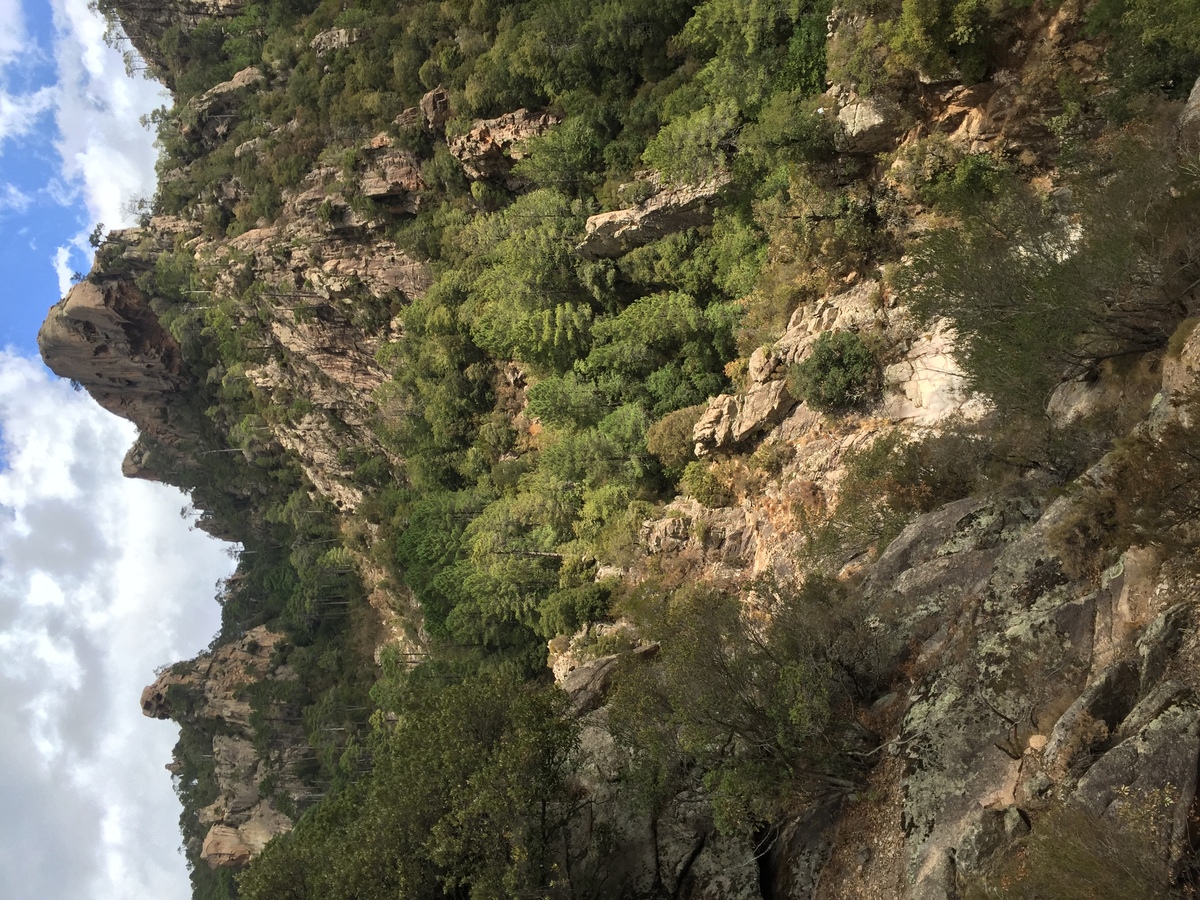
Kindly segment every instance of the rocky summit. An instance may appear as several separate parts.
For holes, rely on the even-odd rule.
[[[216,588],[222,625],[207,652],[161,671],[140,698],[144,714],[181,725],[171,770],[195,897],[834,900],[1194,896],[1200,874],[1195,824],[1200,753],[1200,457],[1200,177],[1200,21],[1189,3],[615,0],[442,2],[103,0],[99,7],[173,95],[158,113],[158,189],[138,227],[97,234],[95,266],[48,315],[38,340],[47,365],[140,429],[123,470],[188,490],[202,528],[241,547],[236,573]]]

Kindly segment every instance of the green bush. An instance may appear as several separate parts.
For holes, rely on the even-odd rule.
[[[699,461],[694,461],[687,464],[684,469],[680,485],[684,492],[702,505],[711,508],[719,508],[732,505],[734,499],[729,490],[715,475],[706,463]]]
[[[793,395],[804,400],[811,407],[827,412],[837,412],[846,410],[864,402],[879,391],[879,367],[874,353],[857,333],[848,331],[824,332],[817,339],[808,358],[792,368],[788,375],[788,385]]]
[[[696,405],[669,413],[649,428],[647,435],[647,450],[658,459],[670,476],[679,477],[687,465],[694,460],[694,448],[693,431],[696,423],[706,407],[702,405]]]
[[[656,585],[646,584],[627,610],[644,637],[661,642],[662,650],[651,664],[632,663],[619,671],[609,709],[614,735],[631,756],[629,779],[651,807],[669,797],[699,771],[711,797],[717,826],[725,833],[746,832],[778,820],[799,800],[852,789],[862,770],[858,758],[846,751],[861,748],[853,719],[853,699],[870,658],[860,617],[854,616],[836,585],[814,577],[796,590],[765,581],[755,585],[755,606],[735,592],[704,582],[655,597]]]
[[[563,589],[553,593],[542,603],[539,629],[543,636],[550,638],[561,634],[572,635],[585,624],[609,619],[609,601],[611,594],[611,585],[590,583],[579,587]]]
[[[729,140],[738,123],[737,110],[731,103],[719,103],[672,122],[660,131],[643,152],[644,162],[661,173],[668,182],[696,184],[711,177],[724,167],[731,146]]]

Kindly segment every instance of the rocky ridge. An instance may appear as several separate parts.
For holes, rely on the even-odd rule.
[[[277,806],[282,796],[288,809],[308,799],[310,792],[297,774],[308,752],[298,725],[278,727],[265,755],[255,743],[261,740],[252,705],[245,695],[246,688],[261,682],[285,682],[296,679],[295,673],[272,664],[272,655],[282,636],[260,627],[193,660],[170,667],[142,691],[141,704],[143,714],[150,718],[173,719],[199,728],[209,740],[217,797],[199,813],[199,826],[205,831],[198,857],[214,868],[239,868],[260,852],[271,838],[290,829],[293,820]],[[181,763],[177,758],[167,768],[181,772]]]

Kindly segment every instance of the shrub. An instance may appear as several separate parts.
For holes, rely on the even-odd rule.
[[[673,477],[679,477],[687,465],[695,459],[693,433],[694,427],[706,407],[702,404],[670,412],[648,429],[647,436],[647,450],[658,459],[668,474]]]
[[[1150,815],[1145,798],[1117,821],[1094,816],[1075,807],[1059,807],[1038,818],[1029,837],[1014,857],[1006,861],[992,877],[979,880],[967,890],[967,900],[991,900],[996,897],[1011,900],[1036,900],[1040,898],[1101,897],[1111,900],[1162,900],[1182,896],[1170,888],[1166,868],[1160,857],[1157,843],[1144,819]]]
[[[686,586],[666,596],[646,597],[628,610],[642,635],[663,645],[653,664],[630,665],[619,671],[610,709],[614,735],[631,753],[630,782],[649,793],[650,806],[672,795],[670,781],[685,779],[689,760],[695,762],[711,795],[716,823],[723,832],[748,831],[777,820],[796,798],[852,789],[862,767],[849,750],[859,749],[852,716],[858,661],[865,658],[847,637],[864,631],[834,584],[814,578],[797,590],[766,582],[755,585],[755,603],[710,583]]]
[[[823,333],[817,339],[808,358],[792,368],[788,375],[788,385],[793,395],[806,401],[810,407],[827,412],[843,411],[864,402],[879,390],[879,377],[878,364],[874,353],[857,333],[845,331]]]
[[[541,618],[538,630],[548,639],[561,634],[572,635],[585,624],[608,619],[611,584],[590,583],[577,587],[563,589],[550,594],[541,606]]]
[[[734,499],[727,486],[721,482],[704,462],[694,461],[687,464],[682,475],[681,486],[686,494],[692,497],[702,505],[711,508],[719,508],[732,505]]]
[[[731,103],[720,103],[715,106],[708,106],[689,116],[675,120],[662,129],[646,148],[643,155],[645,163],[660,172],[666,180],[676,183],[697,183],[714,175],[725,164],[728,141],[737,125],[737,110]]]
[[[948,429],[945,433],[916,442],[898,431],[883,435],[870,444],[846,455],[835,511],[808,532],[807,554],[810,567],[837,572],[848,559],[873,549],[880,553],[914,517],[969,495],[984,477],[991,443],[963,429]],[[810,515],[807,510],[800,512],[802,519]]]

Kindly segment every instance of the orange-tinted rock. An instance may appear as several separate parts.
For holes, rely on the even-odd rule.
[[[467,134],[453,138],[449,143],[450,152],[460,161],[467,176],[474,180],[502,177],[507,175],[511,167],[511,161],[522,159],[523,153],[520,144],[529,138],[539,136],[561,122],[561,117],[547,112],[531,113],[523,108],[494,119],[477,121]]]

